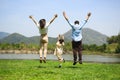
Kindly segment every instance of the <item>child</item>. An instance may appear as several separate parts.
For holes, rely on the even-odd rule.
[[[45,19],[41,19],[38,23],[33,17],[34,16],[29,16],[29,18],[33,20],[33,21],[36,25],[38,28],[41,35],[40,40],[40,48],[39,52],[40,56],[40,63],[42,63],[42,59],[45,64],[46,62],[47,49],[48,41],[48,37],[47,32],[48,34],[48,28],[53,21],[57,18],[57,14],[55,14],[53,19],[48,23],[47,24]],[[44,60],[42,57],[42,53],[44,53]],[[43,52],[43,50],[44,50],[44,51]]]
[[[66,62],[65,61],[62,57],[63,52],[64,40],[64,36],[60,35],[59,34],[58,39],[56,45],[55,52],[54,50],[54,55],[56,55],[60,63],[59,65],[59,69],[62,65],[62,62]]]
[[[82,29],[85,24],[86,24],[88,20],[91,15],[91,13],[88,13],[86,20],[85,19],[83,23],[79,23],[79,21],[77,20],[73,23],[75,24],[71,24],[68,19],[68,17],[67,17],[65,12],[63,12],[63,15],[66,20],[72,29],[72,45],[73,53],[74,61],[73,65],[75,65],[77,62],[77,52],[78,54],[79,60],[78,60],[81,65],[82,63]]]

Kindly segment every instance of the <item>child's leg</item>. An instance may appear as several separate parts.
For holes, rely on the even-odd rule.
[[[61,53],[57,53],[56,55],[58,58],[59,62],[62,62],[63,61],[62,54]]]
[[[57,55],[59,62],[59,68],[61,68],[62,64],[62,62],[65,62],[64,57],[63,59],[62,54],[58,54],[60,55]]]
[[[58,57],[59,63],[59,68],[63,67],[62,66],[63,58]]]

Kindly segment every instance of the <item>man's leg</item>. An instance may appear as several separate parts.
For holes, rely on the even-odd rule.
[[[81,41],[77,44],[79,44],[78,51],[79,63],[82,64],[82,41]]]
[[[76,45],[75,41],[72,41],[72,45],[73,53],[74,62],[73,64],[74,66],[77,62],[77,54]]]

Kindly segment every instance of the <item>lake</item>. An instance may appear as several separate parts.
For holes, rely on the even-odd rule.
[[[89,62],[102,63],[120,63],[120,57],[116,56],[110,56],[96,55],[83,55],[82,59],[83,57],[83,62]],[[0,59],[39,59],[39,54],[0,54]],[[63,57],[65,60],[71,60],[72,62],[73,58],[72,54],[64,54]],[[48,60],[57,60],[57,57],[56,56],[52,54],[48,54],[47,57]]]

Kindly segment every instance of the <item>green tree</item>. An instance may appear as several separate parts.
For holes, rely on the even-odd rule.
[[[72,47],[70,46],[72,46],[71,42],[66,42],[64,47],[64,51],[72,51]]]
[[[120,33],[116,36],[108,37],[107,40],[108,44],[116,43],[120,43]]]
[[[105,45],[107,44],[102,44],[104,45],[98,46],[97,50],[101,52],[105,52],[107,46]]]
[[[116,48],[115,51],[115,53],[120,53],[120,43],[119,43]]]

